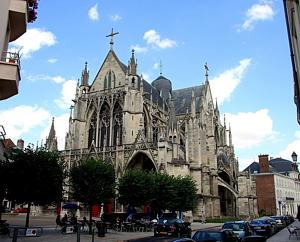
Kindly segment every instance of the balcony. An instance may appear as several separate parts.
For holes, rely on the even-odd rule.
[[[18,92],[19,81],[21,80],[20,71],[20,62],[19,53],[5,52],[3,52],[1,56],[0,63],[0,100],[3,100],[8,98],[17,94]]]
[[[10,34],[10,38],[9,41],[14,41],[26,32],[27,24],[27,1],[19,0],[11,0],[10,4],[9,13]]]

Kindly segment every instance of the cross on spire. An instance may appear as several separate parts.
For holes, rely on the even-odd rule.
[[[162,75],[162,61],[160,59],[160,66],[159,64],[160,70],[160,75]]]
[[[111,33],[105,37],[111,37],[110,44],[111,51],[113,48],[113,44],[114,44],[113,40],[113,36],[119,34],[119,32],[113,32],[113,28],[112,27]]]
[[[204,66],[205,67],[205,71],[206,81],[208,81],[208,73],[209,69],[207,63],[207,61]]]

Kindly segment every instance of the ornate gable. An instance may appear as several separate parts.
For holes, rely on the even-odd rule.
[[[124,86],[127,69],[126,65],[121,62],[116,55],[113,50],[110,50],[107,55],[94,80],[90,90],[91,92],[95,92],[108,90],[110,89],[119,87]]]

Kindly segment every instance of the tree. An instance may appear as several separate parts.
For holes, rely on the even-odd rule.
[[[161,213],[162,210],[169,209],[171,206],[176,195],[174,184],[174,177],[164,173],[153,173],[153,178],[152,187],[151,189],[152,193],[151,206],[156,212]]]
[[[34,150],[32,146],[28,146],[24,151],[17,149],[12,149],[10,156],[10,161],[8,167],[8,191],[7,195],[9,199],[18,203],[28,204],[28,208],[25,227],[29,227],[29,217],[31,205],[47,205],[61,201],[63,193],[63,170],[59,160],[59,156],[57,152],[50,152],[43,149],[36,149]]]
[[[3,160],[0,160],[0,193],[0,219],[1,221],[3,208],[2,203],[3,201],[6,196],[7,190],[7,161]]]
[[[131,205],[135,207],[138,207],[144,205],[150,201],[151,197],[151,188],[152,178],[153,174],[142,170],[128,170],[119,180],[118,182],[119,202],[124,205]]]
[[[169,174],[148,172],[140,170],[129,170],[119,179],[118,186],[119,196],[118,200],[123,205],[143,206],[150,203],[154,215],[158,214],[167,209],[171,211],[179,211],[180,213],[183,211],[193,210],[195,207],[197,199],[197,189],[196,184],[190,176],[184,177],[180,176],[176,177],[168,175]]]
[[[74,199],[87,205],[89,205],[90,211],[90,221],[89,231],[91,234],[92,210],[92,206],[96,204],[106,203],[110,198],[114,197],[115,191],[115,176],[114,167],[110,164],[104,162],[100,160],[88,159],[78,166],[72,167],[70,173],[70,180],[72,187],[73,191],[72,195]]]
[[[175,193],[175,195],[173,199],[172,198],[172,203],[169,208],[170,210],[174,210],[181,212],[192,210],[195,208],[197,201],[197,189],[196,182],[189,176],[184,177],[180,176],[176,177],[175,176],[173,182]]]

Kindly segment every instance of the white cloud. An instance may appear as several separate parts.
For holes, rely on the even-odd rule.
[[[70,114],[66,113],[59,116],[55,117],[54,123],[54,127],[56,132],[56,135],[58,143],[58,148],[59,150],[63,150],[64,149],[65,139],[66,132],[68,132],[69,119],[69,115]],[[44,141],[45,144],[46,139],[49,134],[50,128],[53,120],[49,119],[49,122],[46,128],[41,132],[40,139]]]
[[[295,140],[288,144],[286,148],[278,153],[279,154],[276,154],[277,157],[281,157],[285,159],[292,160],[291,155],[294,152],[296,152],[298,156],[298,161],[299,163],[300,155],[300,131],[296,131],[295,134]]]
[[[153,68],[153,69],[157,70],[160,66],[160,64],[161,63],[158,62],[154,63]]]
[[[39,81],[43,80],[52,81],[59,84],[59,83],[63,83],[67,81],[66,80],[64,77],[58,76],[51,76],[40,74],[42,75],[30,75],[26,77],[29,80],[35,82],[35,81]]]
[[[136,53],[144,53],[148,51],[149,50],[145,47],[144,47],[137,45],[133,45],[135,46],[131,46],[130,49],[134,49]]]
[[[17,49],[21,49],[20,53],[22,54],[22,57],[30,57],[30,55],[34,52],[38,51],[40,49],[45,46],[51,46],[57,43],[55,35],[51,32],[47,31],[37,28],[32,28],[34,29],[28,29],[24,35],[23,35],[15,41],[11,43],[14,48]]]
[[[89,9],[88,14],[89,18],[94,21],[97,21],[99,18],[98,8],[98,4],[95,4],[94,6]]]
[[[54,101],[60,108],[65,109],[70,107],[73,103],[72,104],[72,99],[74,99],[75,95],[77,82],[74,80],[68,80],[63,83],[62,92],[61,90],[61,95],[62,95],[60,99],[55,99]]]
[[[146,42],[154,47],[165,49],[165,48],[169,48],[177,46],[177,45],[176,41],[166,38],[165,39],[161,39],[160,35],[154,30],[152,29],[146,32],[145,32],[143,37]]]
[[[275,12],[273,9],[272,3],[264,1],[264,2],[257,4],[252,5],[247,11],[246,14],[246,19],[242,25],[242,28],[245,30],[249,30],[253,29],[253,26],[255,22],[267,20],[272,20],[275,14]]]
[[[47,60],[49,61],[48,62],[52,64],[57,62],[57,59],[55,58],[51,58]]]
[[[24,135],[30,132],[34,132],[38,126],[43,126],[44,122],[50,119],[50,115],[48,111],[40,107],[36,106],[31,106],[21,105],[23,106],[18,106],[11,109],[5,110],[0,110],[0,122],[4,127],[6,131],[6,137],[13,139],[11,140],[16,140],[20,138]]]
[[[214,98],[217,98],[218,102],[218,104],[222,104],[224,101],[229,100],[232,93],[238,85],[243,77],[247,69],[251,62],[251,59],[247,58],[240,61],[238,66],[235,67],[231,69],[225,71],[218,76],[210,80],[210,85],[212,93]]]
[[[150,79],[150,75],[147,73],[143,72],[142,75],[144,80],[149,81]]]
[[[226,113],[227,124],[230,123],[232,134],[233,143],[237,149],[248,149],[258,145],[263,142],[274,141],[278,133],[273,130],[273,122],[269,114],[269,110],[265,109],[262,109],[255,112],[251,112],[243,113],[243,112],[235,114]]]
[[[110,17],[111,21],[115,21],[114,22],[121,20],[122,18],[120,15],[116,14],[115,15],[111,15]]]

